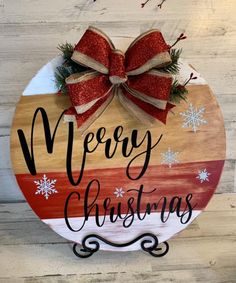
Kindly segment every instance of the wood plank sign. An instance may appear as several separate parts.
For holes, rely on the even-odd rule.
[[[65,80],[67,93],[63,95],[55,84],[61,65],[66,67],[65,56],[59,56],[44,66],[31,81],[24,91],[16,108],[11,134],[11,155],[13,168],[18,184],[31,207],[41,220],[56,232],[70,241],[81,244],[87,236],[93,235],[86,245],[90,245],[87,252],[99,248],[91,239],[95,237],[100,249],[116,251],[128,251],[142,249],[149,242],[143,243],[142,235],[150,238],[153,234],[161,244],[188,226],[206,206],[215,191],[223,169],[225,157],[225,133],[222,115],[216,100],[209,87],[201,75],[182,59],[178,59],[178,71],[174,76],[167,69],[177,51],[159,50],[153,58],[152,52],[145,52],[140,55],[139,51],[151,42],[149,49],[154,51],[156,42],[159,49],[163,39],[159,31],[152,30],[135,40],[128,48],[127,39],[120,39],[115,44],[126,52],[117,51],[111,41],[100,31],[90,27],[85,33],[72,52],[73,66],[87,68],[81,72],[70,73]],[[179,89],[185,97],[176,103],[170,95],[178,94]],[[105,52],[110,52],[108,58],[110,62],[106,64]],[[144,57],[145,61],[139,66]],[[96,45],[97,51],[93,52]]]

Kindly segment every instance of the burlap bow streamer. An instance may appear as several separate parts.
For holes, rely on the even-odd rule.
[[[174,105],[168,103],[172,82],[172,76],[168,74],[159,72],[157,69],[172,63],[169,52],[170,47],[166,43],[160,31],[156,30],[151,30],[141,35],[132,42],[125,54],[121,51],[116,49],[110,39],[101,31],[93,27],[89,27],[75,47],[72,57],[72,60],[79,64],[90,68],[91,70],[81,73],[77,73],[69,76],[66,80],[69,96],[72,104],[71,108],[67,110],[64,116],[65,121],[76,121],[80,131],[84,131],[93,123],[109,104],[114,96],[117,95],[122,105],[137,118],[141,121],[153,123],[156,119],[165,124],[168,112]]]

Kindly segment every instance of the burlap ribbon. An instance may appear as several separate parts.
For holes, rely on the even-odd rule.
[[[75,47],[72,57],[72,60],[81,65],[88,67],[88,71],[71,75],[66,80],[69,96],[72,104],[71,108],[67,110],[64,117],[66,121],[76,121],[80,131],[84,131],[93,123],[109,104],[114,96],[117,95],[122,105],[137,118],[143,122],[150,121],[152,124],[156,119],[165,124],[168,112],[174,105],[168,103],[172,84],[172,76],[168,74],[158,71],[158,69],[171,63],[169,51],[170,47],[166,43],[160,31],[156,30],[151,30],[141,35],[133,41],[125,53],[115,48],[111,40],[101,31],[93,27],[89,27]]]

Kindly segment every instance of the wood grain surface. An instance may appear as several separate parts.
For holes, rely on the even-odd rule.
[[[77,131],[76,126],[74,132],[73,170],[77,171],[80,170],[81,162],[83,155],[83,137],[90,131],[95,133],[99,127],[105,127],[107,131],[104,139],[112,137],[115,128],[120,125],[124,126],[124,131],[121,137],[128,137],[130,141],[131,132],[134,128],[138,130],[138,140],[142,140],[147,130],[151,131],[153,138],[153,143],[157,141],[161,134],[163,134],[163,139],[158,145],[157,150],[152,150],[150,165],[154,165],[161,164],[162,160],[161,153],[165,152],[170,147],[175,151],[179,152],[180,163],[204,161],[225,160],[225,133],[222,115],[216,100],[210,89],[207,85],[188,86],[188,102],[199,108],[203,106],[206,108],[203,116],[208,124],[200,126],[196,134],[192,132],[192,128],[182,129],[183,119],[179,113],[184,112],[188,109],[188,104],[184,102],[176,105],[168,115],[167,126],[158,121],[151,127],[147,129],[147,125],[141,123],[126,110],[122,106],[116,97],[103,113],[89,128],[82,136]],[[30,143],[32,119],[35,111],[38,107],[42,107],[46,110],[50,123],[51,130],[52,132],[62,112],[70,106],[69,98],[66,96],[59,96],[52,94],[48,95],[22,96],[17,106],[11,132],[11,153],[13,169],[15,174],[25,173],[29,173],[21,149],[17,132],[18,129],[22,129],[25,133],[27,142]],[[39,114],[35,124],[34,135],[34,154],[37,166],[37,172],[65,172],[66,168],[66,157],[68,138],[68,125],[62,121],[57,132],[54,145],[53,154],[47,154],[46,151],[44,131],[42,125],[42,119]],[[119,145],[116,153],[112,159],[106,159],[104,156],[104,145],[100,145],[96,151],[92,154],[87,156],[86,169],[98,169],[120,167],[126,167],[129,161],[139,153],[145,151],[146,143],[144,142],[140,148],[134,150],[129,159],[123,157],[121,153],[121,145]],[[139,158],[134,166],[140,166],[144,163],[143,158]],[[96,146],[95,138],[91,143],[91,149]],[[116,141],[112,140],[112,149]],[[127,146],[130,148],[131,144]]]

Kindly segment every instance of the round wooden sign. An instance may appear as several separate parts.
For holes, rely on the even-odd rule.
[[[96,234],[112,242],[120,244],[131,241],[143,233],[154,233],[162,243],[189,225],[207,205],[217,186],[222,172],[225,158],[225,134],[223,118],[216,100],[205,80],[191,67],[181,59],[179,81],[187,80],[192,71],[198,78],[188,86],[188,100],[177,105],[168,115],[167,124],[164,125],[157,121],[151,128],[140,123],[123,107],[115,97],[103,114],[81,135],[73,124],[63,123],[61,114],[71,105],[68,96],[58,96],[54,81],[54,71],[62,62],[62,57],[57,57],[42,68],[32,80],[25,90],[16,108],[11,134],[11,155],[14,172],[18,183],[26,199],[39,218],[56,232],[67,239],[80,244],[88,234]],[[119,249],[124,251],[140,249],[140,241]],[[101,242],[100,248],[106,250],[117,250],[117,248]]]

